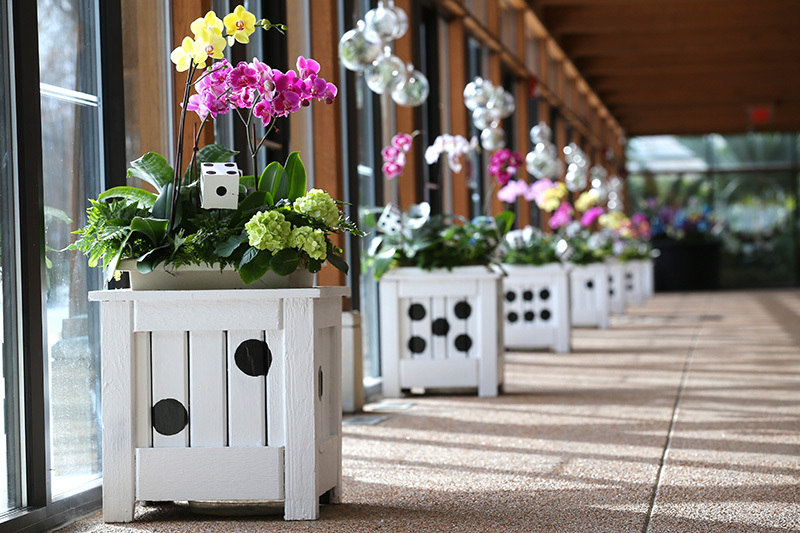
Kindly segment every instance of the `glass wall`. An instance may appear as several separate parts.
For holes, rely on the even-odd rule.
[[[666,136],[633,138],[628,145],[630,211],[645,211],[651,215],[654,237],[675,240],[704,240],[720,243],[720,287],[727,288],[794,286],[800,284],[800,224],[798,220],[798,134],[756,134],[724,136],[714,134],[702,137],[678,137]]]

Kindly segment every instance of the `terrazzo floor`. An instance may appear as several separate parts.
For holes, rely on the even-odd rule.
[[[284,522],[279,515],[237,519],[202,516],[190,512],[186,503],[137,508],[136,521],[130,524],[103,524],[99,513],[60,529],[61,533],[98,532],[210,532],[325,531],[348,532],[726,532],[800,532],[800,291],[766,291],[758,292],[659,295],[642,307],[631,307],[626,315],[614,317],[609,330],[578,329],[574,333],[571,354],[508,353],[505,394],[493,399],[479,399],[473,394],[415,396],[373,404],[364,416],[386,416],[378,425],[344,425],[342,504],[322,506],[318,522]]]

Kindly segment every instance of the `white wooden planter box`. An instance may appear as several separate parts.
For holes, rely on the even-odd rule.
[[[570,351],[570,329],[568,268],[559,263],[537,266],[511,265],[503,264],[503,270],[508,274],[503,279],[504,313],[503,317],[505,345],[507,349],[523,349],[552,348],[555,352],[564,353]]]
[[[654,263],[653,259],[646,259],[641,261],[642,273],[642,280],[643,292],[645,300],[653,298],[654,294]]]
[[[482,265],[430,271],[409,267],[392,269],[382,277],[379,284],[381,336],[381,356],[384,396],[398,397],[403,389],[418,388],[454,388],[477,387],[481,397],[496,396],[503,377],[503,352],[502,303],[500,296],[502,289],[501,273],[492,271]]]
[[[631,260],[623,263],[624,273],[624,279],[625,301],[640,306],[644,304],[645,298],[644,281],[643,277],[644,271],[644,261],[636,260]]]
[[[333,503],[339,502],[341,482],[341,298],[350,292],[345,286],[298,289],[162,291],[94,291],[88,297],[101,303],[103,402],[103,515],[106,522],[131,522],[136,500],[284,500],[286,520],[317,519],[322,494]]]
[[[610,302],[610,309],[612,313],[619,314],[624,314],[626,310],[626,293],[624,280],[625,278],[625,269],[624,264],[615,259],[607,260],[608,272],[608,278]]]
[[[608,329],[610,308],[609,282],[608,266],[604,263],[594,263],[585,265],[570,265],[569,273],[570,283],[570,302],[571,324],[575,327],[597,327],[601,329]]]

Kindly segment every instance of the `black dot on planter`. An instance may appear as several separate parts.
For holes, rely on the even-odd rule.
[[[433,321],[432,327],[432,331],[434,335],[442,336],[446,336],[449,331],[450,327],[448,321],[443,318],[439,318]]]
[[[234,175],[239,174],[235,171],[231,170],[227,171],[226,173],[230,175]]]
[[[534,319],[535,315],[533,311],[527,311],[526,313],[525,311],[524,317],[525,321],[530,322],[534,321]]]
[[[224,166],[227,167],[232,167],[236,165],[233,163],[225,163]]]
[[[206,174],[215,175],[217,172],[213,170],[210,170],[206,172]]]
[[[416,336],[413,337],[408,340],[408,346],[409,350],[413,353],[421,353],[425,350],[426,342],[423,338]]]
[[[614,295],[614,291],[613,289],[609,289],[609,295],[612,296]]]
[[[321,365],[318,370],[318,396],[321,401],[323,394],[324,390],[323,385],[323,373]]]
[[[550,318],[551,314],[549,310],[545,309],[543,309],[540,313],[540,318],[543,320],[547,320]]]
[[[541,290],[539,295],[542,300],[546,300],[550,297],[550,293],[548,289],[545,289]]]
[[[633,278],[633,274],[629,272],[625,273],[625,278],[627,279],[631,279]]]
[[[411,319],[416,321],[421,320],[425,317],[426,313],[425,308],[421,304],[415,303],[410,306],[408,310],[408,314]]]
[[[241,343],[236,349],[234,356],[234,360],[236,365],[244,374],[255,377],[260,376],[266,376],[271,365],[272,359],[272,355],[267,343],[259,339],[250,339]]]
[[[208,167],[212,166],[213,164],[209,162],[205,162],[204,164],[203,162],[203,166]]]
[[[455,311],[456,317],[460,319],[464,319],[468,318],[471,314],[471,307],[467,301],[462,301],[457,303],[455,307]]]
[[[634,290],[634,286],[629,284],[629,285],[626,286],[626,287],[628,291],[632,291]]]
[[[456,349],[462,352],[466,352],[470,349],[472,345],[472,341],[470,337],[465,334],[460,334],[455,340],[455,345]]]
[[[514,301],[516,298],[516,294],[512,291],[507,291],[505,295],[506,300],[510,302]]]
[[[518,319],[519,318],[517,313],[515,312],[509,312],[507,316],[507,320],[512,323],[516,322]]]
[[[227,188],[223,186],[219,186],[216,190],[216,194],[221,197],[226,195],[227,193]]]
[[[523,292],[523,299],[526,301],[530,301],[532,300],[534,296],[532,291],[531,290],[527,290]]]
[[[166,436],[174,435],[182,431],[186,426],[188,422],[188,414],[186,408],[176,399],[169,398],[158,401],[152,408],[152,424],[154,429],[159,433]]]
[[[586,282],[586,287],[589,289],[593,289],[594,285],[593,281],[591,280],[590,280]]]

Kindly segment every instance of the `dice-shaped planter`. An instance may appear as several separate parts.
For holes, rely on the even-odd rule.
[[[420,388],[440,389],[477,387],[481,397],[496,396],[503,379],[503,329],[501,319],[502,312],[500,295],[502,288],[501,274],[484,266],[468,266],[428,271],[413,267],[395,268],[386,273],[379,282],[381,355],[384,396],[399,397],[403,389]]]
[[[205,209],[234,209],[238,208],[239,187],[241,172],[235,163],[213,163],[205,162],[201,164],[200,191],[201,207]]]
[[[604,263],[592,263],[584,265],[571,265],[569,274],[570,280],[570,302],[571,324],[576,327],[597,327],[601,329],[607,329],[609,324],[610,302],[608,279],[608,266]]]
[[[89,298],[101,303],[103,402],[103,517],[106,522],[133,521],[135,501],[284,500],[286,520],[317,519],[321,495],[338,504],[341,487],[341,299],[350,292],[346,287],[319,287],[302,289],[179,290],[115,290],[90,292]]]
[[[570,347],[569,287],[567,267],[559,263],[537,266],[503,264],[503,269],[507,275],[503,278],[504,322],[504,335],[506,349],[526,349],[549,348],[558,353],[568,352]]]
[[[608,269],[608,279],[610,303],[610,312],[617,314],[624,314],[626,310],[626,305],[625,268],[623,263],[616,259],[608,259],[606,262]]]
[[[639,306],[644,304],[645,299],[644,278],[644,261],[638,260],[630,260],[623,263],[624,273],[624,280],[625,298],[628,303]]]

